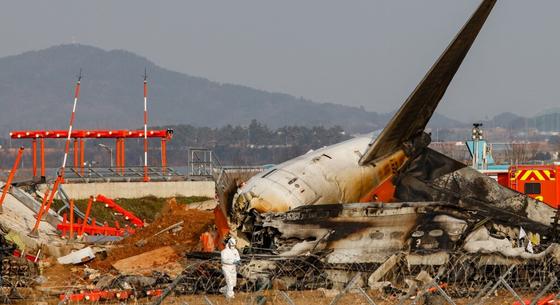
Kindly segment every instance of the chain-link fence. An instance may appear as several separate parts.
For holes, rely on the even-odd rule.
[[[109,281],[103,275],[94,281],[87,280],[78,273],[68,276],[68,280],[63,286],[53,286],[39,276],[34,278],[25,272],[18,278],[7,274],[20,274],[8,264],[2,266],[5,277],[0,302],[16,304],[200,304],[286,304],[290,305],[319,304],[397,304],[401,305],[424,304],[538,304],[553,304],[559,298],[560,285],[556,277],[559,265],[551,258],[524,260],[486,255],[470,255],[455,253],[449,255],[448,261],[441,264],[413,264],[406,254],[396,254],[380,264],[327,264],[317,256],[295,257],[281,257],[273,255],[257,255],[243,258],[243,263],[239,268],[235,299],[228,300],[219,292],[225,283],[217,257],[187,258],[188,264],[179,276],[173,277],[158,272],[148,276],[135,276],[113,275]]]

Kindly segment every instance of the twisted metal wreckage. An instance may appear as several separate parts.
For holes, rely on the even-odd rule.
[[[531,287],[545,283],[560,271],[560,249],[558,242],[559,211],[543,203],[501,186],[494,180],[448,157],[429,148],[430,135],[423,131],[451,81],[495,4],[496,0],[484,0],[417,87],[379,135],[371,143],[369,137],[360,137],[312,152],[281,164],[258,176],[253,177],[232,194],[222,207],[229,220],[232,232],[245,242],[252,259],[242,270],[243,277],[252,281],[277,279],[294,261],[296,266],[307,256],[314,278],[325,279],[319,286],[335,287],[343,285],[358,271],[365,271],[361,282],[374,286],[403,283],[406,277],[414,276],[421,270],[432,270],[431,275],[450,283],[461,281],[462,288],[486,284],[481,278],[498,278],[509,265],[518,265],[515,277],[517,285]],[[312,278],[305,273],[288,281],[295,288],[305,288],[305,280]]]
[[[445,282],[451,295],[472,296],[491,281],[496,282],[508,271],[511,286],[528,289],[543,286],[560,273],[559,212],[543,203],[501,186],[494,180],[428,147],[431,137],[423,131],[497,0],[483,0],[479,7],[378,137],[360,137],[312,152],[286,162],[250,179],[238,189],[224,195],[220,209],[228,220],[230,233],[237,236],[244,248],[243,263],[239,271],[239,286],[241,290],[258,290],[272,286],[298,290],[321,288],[342,288],[359,273],[358,285],[380,288],[387,292],[400,291],[415,284],[410,280],[423,273],[432,281]],[[95,285],[101,289],[132,289],[149,294],[150,289],[165,288],[158,301],[172,292],[180,294],[217,292],[223,284],[218,254],[189,253],[189,266],[174,280],[162,273],[149,277],[122,277],[100,279]]]
[[[560,272],[560,248],[557,243],[559,215],[555,209],[521,194],[501,186],[494,180],[429,148],[430,136],[423,131],[497,0],[484,0],[462,29],[378,137],[360,137],[312,152],[286,162],[250,179],[238,189],[223,195],[221,209],[229,223],[230,233],[236,235],[244,249],[243,264],[239,271],[240,290],[259,290],[272,286],[298,290],[321,288],[342,288],[359,273],[358,284],[388,291],[404,291],[423,270],[429,279],[447,283],[450,294],[471,296],[491,281],[495,282],[508,270],[512,275],[509,281],[515,287],[535,288],[546,284]],[[160,300],[170,293],[217,293],[223,282],[217,254],[188,254],[190,264],[176,280],[159,276],[157,287],[167,287]],[[524,241],[519,240],[521,226],[526,233]],[[525,244],[533,246],[534,253],[527,252]],[[122,283],[123,279],[114,281],[111,285]],[[513,272],[510,265],[518,265]]]

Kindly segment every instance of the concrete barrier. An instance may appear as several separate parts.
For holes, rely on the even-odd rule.
[[[214,198],[215,194],[215,185],[213,181],[170,181],[168,182],[116,182],[94,183],[83,183],[63,184],[63,188],[69,197],[75,199],[86,199],[90,196],[94,196],[101,194],[110,198],[139,198],[149,196],[154,196],[164,198],[179,196],[189,197],[192,196],[201,196]],[[40,189],[43,191],[45,187],[43,184]]]

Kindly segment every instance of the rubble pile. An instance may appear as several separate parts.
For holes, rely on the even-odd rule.
[[[83,239],[64,243],[74,255],[85,249],[95,254],[95,259],[88,261],[77,255],[77,260],[65,265],[60,265],[52,254],[42,254],[37,265],[21,259],[16,268],[7,268],[16,264],[4,260],[4,278],[21,287],[34,287],[33,299],[50,300],[67,296],[73,301],[100,298],[117,299],[117,295],[143,298],[156,296],[172,285],[175,296],[181,300],[193,301],[200,294],[215,294],[212,299],[219,298],[219,289],[223,284],[218,253],[201,253],[201,234],[212,228],[215,222],[214,214],[205,203],[187,205],[170,198],[153,221],[124,239],[106,244],[88,243]],[[402,253],[382,263],[360,262],[355,258],[345,264],[330,263],[328,259],[332,252],[322,251],[320,242],[328,237],[327,233],[315,228],[318,243],[313,243],[312,255],[276,256],[266,252],[242,256],[237,291],[251,293],[269,284],[271,295],[279,291],[302,292],[300,296],[307,304],[322,304],[344,289],[350,278],[360,271],[359,285],[370,289],[368,293],[377,293],[376,297],[393,302],[404,295],[415,285],[418,294],[423,284],[414,282],[416,275],[428,268],[441,271],[440,280],[445,286],[445,291],[454,297],[472,297],[479,287],[474,284],[495,281],[511,263],[500,263],[491,271],[484,262],[488,261],[488,255],[465,255],[456,251],[446,251],[447,259],[440,263],[433,262],[437,253],[427,253],[431,261],[421,264],[417,262],[418,258],[410,253]],[[358,219],[365,217],[361,211],[375,211],[377,206],[370,204],[348,205],[341,207],[324,205],[320,207],[324,214],[318,215],[310,208],[306,209],[300,208],[284,214],[268,214],[262,221],[262,230],[281,223],[280,218],[288,220],[281,226],[312,226],[357,213]],[[548,274],[558,274],[557,264],[547,256],[545,260],[517,261],[515,276],[507,280],[517,289],[528,283],[544,283],[548,281]],[[398,211],[403,208],[397,203],[386,207],[377,216]],[[425,213],[433,209],[441,209],[442,204],[432,203],[431,207],[422,206]],[[343,231],[334,220],[329,229]],[[344,297],[349,300],[361,297],[350,294]],[[418,203],[407,203],[406,208],[415,207]],[[301,234],[304,229],[296,229],[291,231]],[[279,238],[275,238],[274,243],[284,242]],[[482,221],[472,214],[473,221]],[[373,231],[365,236],[376,236]],[[270,229],[268,234],[279,233]],[[316,294],[322,295],[316,298],[310,297]],[[418,221],[423,225],[429,221]],[[185,259],[185,253],[190,255]]]
[[[200,250],[200,235],[205,231],[214,223],[214,216],[211,211],[207,211],[195,209],[189,209],[187,205],[177,203],[175,199],[170,199],[159,216],[152,223],[136,232],[135,234],[124,239],[108,252],[108,256],[104,259],[95,261],[91,266],[100,270],[109,270],[116,261],[137,255],[163,247],[170,246],[175,249],[177,253],[182,253],[188,251],[196,251]],[[154,236],[157,233],[182,221],[182,224],[161,234]]]
[[[208,205],[213,206],[207,202],[202,206],[179,203],[174,199],[167,200],[159,210],[152,222],[123,239],[118,239],[102,235],[79,238],[75,235],[73,240],[69,240],[56,231],[55,226],[42,222],[39,238],[31,238],[27,236],[34,223],[37,203],[25,204],[18,198],[8,195],[0,223],[0,240],[1,248],[0,263],[2,285],[6,287],[17,287],[18,291],[32,292],[23,295],[23,299],[48,300],[67,294],[79,294],[83,291],[95,291],[99,289],[113,289],[126,286],[136,279],[165,280],[180,274],[184,267],[181,263],[185,252],[200,250],[200,235],[214,223],[213,211],[202,210]],[[12,187],[15,191],[24,192],[16,187]],[[158,273],[157,277],[153,275],[154,271]],[[197,198],[186,198],[193,201]],[[53,218],[55,222],[61,218]],[[148,207],[138,207],[143,210]],[[90,217],[96,217],[93,212]]]

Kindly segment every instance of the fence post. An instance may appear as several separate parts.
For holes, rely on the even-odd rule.
[[[214,305],[207,297],[205,294],[203,297],[207,305]]]
[[[371,305],[376,305],[376,304],[370,296],[360,287],[358,287],[359,292],[365,297],[367,302]]]
[[[257,305],[261,304],[265,304],[267,302],[267,298],[263,295],[264,290],[268,288],[270,283],[269,282],[265,282],[267,283],[262,284],[259,288],[255,293],[255,296],[252,295],[248,296],[248,305],[251,305],[253,302],[253,297],[255,297],[255,300]]]
[[[503,286],[521,303],[519,304],[524,304],[524,302],[521,298],[506,281],[502,278],[500,278],[500,280]]]
[[[290,298],[288,294],[283,291],[280,291],[280,293],[286,301],[287,303],[288,301],[289,305],[295,305],[295,304],[291,298]]]
[[[181,273],[181,275],[178,275],[172,283],[165,288],[163,292],[152,304],[153,305],[160,305],[163,301],[175,288],[179,283],[180,281],[184,279],[184,277]],[[92,219],[92,223],[95,223],[94,219],[93,221]]]
[[[456,305],[455,303],[443,290],[433,279],[432,281],[432,285],[435,285],[435,287],[440,295],[445,298],[448,303],[452,305]]]
[[[500,276],[500,277],[488,292],[476,303],[474,304],[477,305],[483,304],[484,300],[495,290],[497,289],[501,282],[501,280],[508,276],[511,271],[516,267],[516,265],[512,265],[504,274]]]
[[[473,302],[468,303],[468,305],[472,305],[477,304],[478,299],[482,296],[483,296],[486,291],[490,288],[493,283],[493,281],[489,281],[478,293],[472,301]]]
[[[399,301],[398,305],[402,305],[413,295],[414,291],[417,288],[413,289],[412,288],[410,289],[409,290],[406,295],[402,296],[399,300]]]
[[[552,276],[550,281],[539,294],[537,294],[530,304],[531,305],[536,305],[539,299],[543,297],[546,292],[554,285],[557,280],[555,276]]]
[[[343,295],[345,295],[355,283],[358,278],[361,274],[359,271],[353,278],[352,278],[344,289],[331,301],[330,305],[333,305],[337,303]]]

